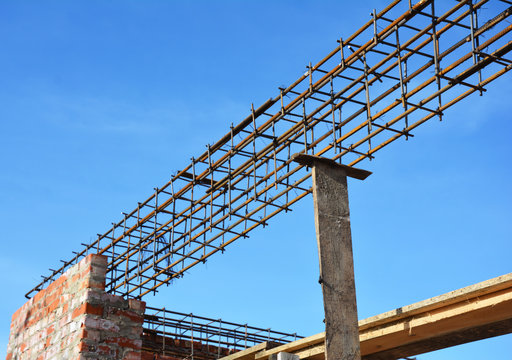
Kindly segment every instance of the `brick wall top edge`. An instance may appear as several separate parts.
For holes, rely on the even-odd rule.
[[[108,258],[106,256],[97,254],[89,254],[79,262],[79,268],[82,268],[87,266],[91,264],[95,266],[104,267],[108,266],[107,265]]]
[[[104,289],[108,258],[102,255],[90,254],[71,266],[60,276],[20,307],[13,316],[6,359],[96,359],[141,360],[142,338],[145,302],[106,293]]]
[[[25,311],[44,299],[47,295],[63,284],[70,276],[70,275],[83,269],[90,266],[106,268],[108,259],[105,255],[89,254],[84,258],[79,261],[79,263],[72,266],[68,269],[58,278],[54,281],[49,284],[47,288],[43,289],[38,292],[30,299],[14,312],[12,316],[11,321],[12,322],[18,318]]]

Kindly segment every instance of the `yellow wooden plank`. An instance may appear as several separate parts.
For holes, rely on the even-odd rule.
[[[473,298],[479,296],[489,293],[512,287],[512,273],[504,275],[469,286],[438,296],[403,307],[359,321],[360,330],[377,326],[380,324],[410,316],[427,311],[433,310],[440,307],[455,303],[463,299]]]
[[[393,355],[400,357],[411,356],[435,347],[439,348],[453,345],[455,341],[464,342],[464,336],[468,336],[468,341],[493,336],[494,332],[487,329],[495,324],[501,324],[499,330],[495,335],[512,332],[512,273],[460,289],[363,320],[359,321],[361,352],[364,358],[370,358],[386,351],[393,351]],[[244,360],[253,360],[266,359],[271,355],[280,352],[296,353],[302,359],[321,359],[325,350],[325,333],[320,333],[309,337],[270,349],[253,351]],[[472,329],[476,332],[485,328],[488,333],[472,334]],[[457,335],[452,342],[448,337]],[[223,358],[229,360],[235,358]]]
[[[269,350],[263,351],[256,353],[254,359],[259,359],[266,358],[272,354],[276,354],[280,352],[293,352],[297,350],[306,348],[313,345],[319,344],[323,344],[325,337],[325,333],[324,332],[308,337],[283,345],[274,348]]]
[[[266,350],[269,346],[268,342],[264,342],[254,346],[237,352],[221,358],[223,360],[243,360],[254,359],[254,357],[255,353]]]

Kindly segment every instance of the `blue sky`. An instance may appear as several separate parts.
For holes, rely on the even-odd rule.
[[[384,9],[386,1],[345,2],[337,1],[222,2],[134,1],[0,1],[0,69],[0,126],[0,222],[1,226],[0,279],[3,289],[0,311],[0,357],[5,356],[11,314],[25,302],[24,294],[52,267],[119,219],[121,211],[131,210],[193,157],[228,131],[229,125],[248,116],[251,102],[257,106],[302,75],[309,60],[315,63],[331,50],[340,36],[346,37],[368,20],[371,8]],[[432,121],[420,127],[410,141],[401,140],[376,154],[376,160],[360,165],[375,173],[364,182],[349,181],[359,318],[364,318],[510,272],[512,200],[510,154],[512,147],[509,135],[511,131],[510,73],[490,85],[483,97],[474,95],[446,112],[444,122]],[[227,252],[198,267],[157,296],[145,298],[148,304],[307,335],[322,331],[323,313],[311,197],[307,197],[290,213],[273,218],[269,227],[231,245]],[[512,339],[510,335],[419,356],[418,359],[476,359],[502,357],[512,351]]]

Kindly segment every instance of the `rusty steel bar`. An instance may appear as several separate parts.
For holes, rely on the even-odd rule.
[[[266,341],[276,344],[283,344],[303,338],[295,333],[288,333],[272,330],[268,328],[262,328],[216,319],[173,311],[163,308],[146,307],[146,312],[144,316],[143,333],[143,338],[157,336],[162,338],[161,347],[157,348],[148,348],[148,350],[157,350],[163,353],[167,351],[172,352],[174,340],[199,341],[203,344],[207,344],[211,341],[218,348],[211,351],[208,346],[204,346],[202,352],[207,351],[206,357],[214,359],[221,357],[220,347],[224,350],[241,350]],[[191,346],[188,350],[191,356],[194,350]],[[167,347],[166,340],[173,339]],[[181,351],[187,351],[187,348],[180,348]],[[145,344],[143,339],[143,349]]]

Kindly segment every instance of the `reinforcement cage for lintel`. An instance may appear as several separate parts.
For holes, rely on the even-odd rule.
[[[303,338],[295,333],[286,333],[262,328],[215,319],[173,311],[163,308],[146,307],[146,313],[144,319],[144,333],[160,337],[160,340],[154,349],[163,352],[177,347],[173,340],[183,340],[189,345],[183,346],[179,350],[192,354],[202,352],[209,352],[211,357],[216,358],[227,355],[221,350],[241,350],[264,342],[268,342],[274,345],[287,343]]]
[[[247,237],[254,228],[266,226],[271,218],[279,213],[290,211],[293,204],[310,193],[310,173],[308,169],[289,160],[294,153],[307,153],[328,157],[352,166],[366,160],[371,160],[379,150],[399,139],[412,137],[416,128],[431,119],[442,119],[447,109],[471,94],[484,94],[487,86],[512,68],[512,62],[507,56],[512,47],[511,26],[507,21],[512,13],[511,1],[504,0],[456,1],[424,0],[414,3],[395,0],[380,12],[373,11],[371,19],[351,36],[339,39],[335,48],[314,66],[309,63],[304,74],[257,109],[252,108],[249,116],[235,126],[219,141],[210,145],[186,167],[129,212],[91,243],[86,244],[58,269],[50,269],[51,274],[43,277],[43,281],[27,293],[27,297],[43,288],[88,253],[93,252],[108,256],[107,292],[134,298],[157,292],[161,285],[170,283],[238,239]]]

